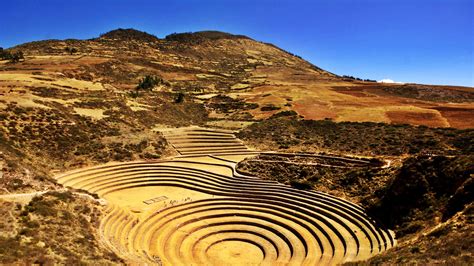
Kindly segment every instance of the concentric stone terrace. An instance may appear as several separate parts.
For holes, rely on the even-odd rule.
[[[172,159],[150,162],[134,162],[111,164],[70,172],[56,177],[64,185],[88,190],[107,200],[107,214],[101,223],[101,231],[106,242],[119,254],[131,262],[161,263],[167,265],[225,265],[234,264],[257,265],[300,265],[333,264],[366,259],[396,245],[391,232],[378,228],[359,206],[323,193],[297,190],[278,183],[235,173],[235,163],[255,153],[249,150],[229,132],[215,131],[198,128],[186,128],[165,134],[174,147],[183,155]]]
[[[170,144],[182,155],[198,155],[221,154],[237,154],[241,153],[248,154],[249,150],[231,131],[225,130],[208,129],[195,127],[186,128],[167,130],[162,132]]]

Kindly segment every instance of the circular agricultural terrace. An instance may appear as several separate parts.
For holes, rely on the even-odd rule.
[[[66,186],[88,190],[107,200],[107,214],[101,222],[100,230],[107,244],[117,253],[130,262],[160,263],[167,265],[212,265],[235,264],[258,265],[300,265],[333,264],[366,259],[392,247],[396,244],[393,233],[378,227],[362,208],[347,201],[320,192],[299,190],[275,182],[235,173],[235,163],[258,153],[248,149],[231,132],[198,128],[185,128],[164,132],[166,138],[181,155],[172,159],[149,162],[132,162],[109,164],[70,172],[57,176],[58,181]]]

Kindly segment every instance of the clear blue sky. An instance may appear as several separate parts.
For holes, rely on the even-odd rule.
[[[387,78],[397,81],[431,84],[445,84],[474,86],[474,0],[316,0],[310,1],[272,0],[225,0],[217,1],[199,0],[175,1],[73,0],[2,0],[0,20],[0,46],[5,48],[33,40],[75,38],[81,39],[92,38],[115,28],[135,28],[163,37],[169,33],[208,30],[217,30],[246,35],[260,41],[269,42],[300,56],[320,67],[340,75],[344,74],[379,80]]]

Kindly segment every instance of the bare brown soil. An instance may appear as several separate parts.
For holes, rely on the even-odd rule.
[[[459,128],[470,128],[473,126],[472,123],[472,116],[473,110],[474,109],[461,106],[457,107],[435,107],[434,109],[438,110],[444,118],[446,118],[452,127]],[[459,117],[464,117],[467,119],[459,119]]]
[[[387,111],[386,114],[392,123],[402,124],[423,125],[434,127],[443,127],[448,126],[446,122],[439,114],[435,113],[409,112],[411,111]]]

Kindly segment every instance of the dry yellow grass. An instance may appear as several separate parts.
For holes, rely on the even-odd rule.
[[[106,117],[108,116],[103,114],[105,110],[101,109],[97,109],[81,108],[75,107],[74,109],[75,113],[85,116],[87,116],[96,119],[101,119]]]
[[[74,79],[68,78],[60,78],[52,76],[49,76],[18,73],[2,73],[0,76],[0,84],[2,85],[6,83],[13,83],[16,85],[37,86],[35,87],[47,86],[64,89],[65,90],[79,90],[92,91],[103,90],[103,87],[101,83],[96,83],[88,81]]]

